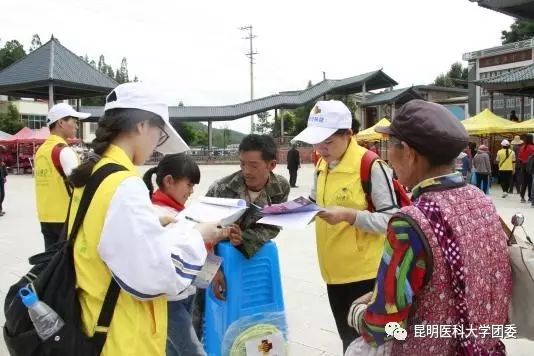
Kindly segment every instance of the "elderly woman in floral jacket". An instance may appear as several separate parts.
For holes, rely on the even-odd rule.
[[[350,310],[348,321],[364,338],[358,340],[371,349],[380,345],[391,355],[456,355],[505,355],[504,344],[495,336],[494,327],[505,332],[511,293],[511,272],[508,260],[506,238],[493,203],[478,189],[465,183],[460,174],[454,172],[452,163],[468,142],[468,136],[464,128],[443,106],[414,99],[402,107],[397,113],[390,127],[377,129],[389,136],[389,157],[401,183],[411,188],[413,205],[404,208],[390,220],[382,258],[373,292],[356,300]]]

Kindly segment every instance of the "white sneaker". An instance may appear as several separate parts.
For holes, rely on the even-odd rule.
[[[509,194],[505,193],[502,195],[502,198],[506,198],[508,195]]]

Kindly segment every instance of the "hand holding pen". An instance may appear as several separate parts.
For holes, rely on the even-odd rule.
[[[215,244],[220,241],[227,239],[231,242],[233,246],[238,246],[242,244],[242,233],[240,228],[237,224],[232,224],[228,226],[222,226],[217,223],[202,223],[190,217],[185,216],[186,219],[192,221],[196,223],[195,228],[200,231],[204,238],[205,242]],[[216,229],[215,236],[211,236],[213,232],[211,230],[214,226]],[[208,236],[203,236],[206,234]]]

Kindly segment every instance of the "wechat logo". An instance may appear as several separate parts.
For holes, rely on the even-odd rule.
[[[407,338],[407,331],[403,328],[396,322],[388,322],[385,327],[385,331],[388,336],[393,336],[396,340],[403,341]]]

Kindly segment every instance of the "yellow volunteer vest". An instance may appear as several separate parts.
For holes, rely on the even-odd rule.
[[[82,313],[83,328],[87,335],[92,336],[94,331],[107,289],[111,280],[111,273],[99,256],[97,249],[108,208],[114,194],[120,183],[126,178],[138,175],[134,165],[121,148],[111,145],[96,166],[95,170],[107,163],[116,163],[126,167],[127,171],[114,173],[104,180],[96,192],[90,205],[74,246],[74,255],[78,292]],[[122,291],[119,296],[102,355],[118,356],[123,355],[134,356],[165,355],[165,346],[167,331],[167,297],[161,297],[146,301],[141,301]],[[83,192],[83,188],[76,188],[74,192],[69,224],[70,231]],[[126,253],[126,251],[117,251],[117,253]]]
[[[516,159],[515,154],[515,153],[511,147],[508,151],[508,156],[507,158],[506,150],[502,149],[497,152],[497,156],[499,169],[501,171],[513,171],[514,167],[514,163]]]
[[[385,235],[367,233],[344,222],[334,225],[330,225],[320,218],[316,218],[316,234],[318,257],[322,276],[327,284],[343,284],[376,278],[379,264],[382,254]],[[327,162],[322,159],[317,163],[317,202],[321,207],[339,206],[362,210],[368,209],[360,177],[360,166],[361,160],[366,150],[352,139],[343,157],[337,166],[329,172]]]
[[[40,222],[57,223],[64,223],[66,219],[70,200],[64,181],[62,177],[55,167],[52,161],[52,151],[55,146],[59,144],[67,145],[67,142],[61,137],[54,135],[50,135],[48,139],[40,146],[35,155],[34,161],[35,169],[35,187],[38,218]]]

